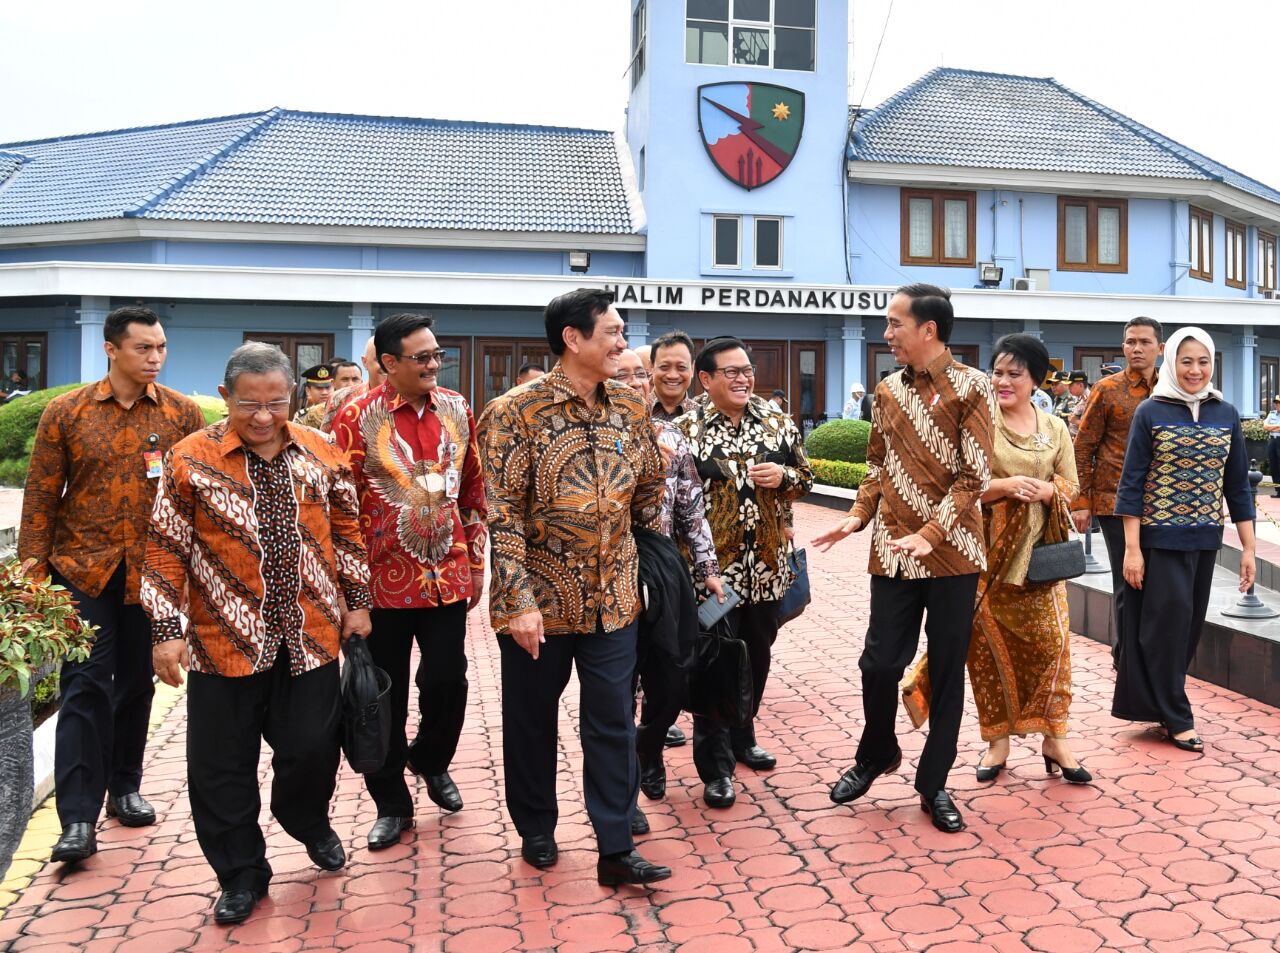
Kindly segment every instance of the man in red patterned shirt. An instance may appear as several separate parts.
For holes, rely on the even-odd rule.
[[[369,643],[375,663],[391,676],[392,731],[388,757],[382,769],[364,775],[379,814],[368,836],[371,851],[391,847],[413,824],[413,803],[404,775],[405,766],[425,778],[429,798],[448,812],[462,809],[462,799],[448,772],[463,727],[467,695],[465,636],[467,611],[479,603],[483,590],[487,534],[484,485],[475,442],[475,425],[470,408],[462,395],[438,386],[438,372],[445,355],[433,334],[431,317],[406,312],[383,319],[374,335],[377,360],[386,372],[386,383],[347,404],[334,420],[332,433],[338,446],[348,454],[359,492],[361,526],[370,552],[373,633]],[[418,734],[411,746],[406,741],[410,658],[415,639],[421,652],[416,675],[421,719]]]

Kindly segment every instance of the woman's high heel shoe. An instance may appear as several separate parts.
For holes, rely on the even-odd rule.
[[[995,765],[985,765],[979,764],[976,769],[976,777],[979,782],[986,783],[995,781],[1007,765],[1003,762]]]
[[[1044,753],[1046,773],[1052,775],[1055,768],[1061,771],[1063,779],[1070,783],[1079,784],[1087,784],[1093,781],[1092,775],[1081,765],[1074,768],[1064,767],[1055,759]]]

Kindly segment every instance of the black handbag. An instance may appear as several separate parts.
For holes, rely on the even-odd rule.
[[[344,663],[341,674],[342,734],[342,749],[351,768],[360,773],[369,773],[382,767],[388,755],[390,735],[391,717],[389,693],[392,681],[386,672],[375,665],[366,639],[352,635],[343,645]]]
[[[1025,581],[1034,584],[1047,584],[1081,576],[1085,571],[1085,558],[1083,544],[1079,539],[1069,539],[1070,517],[1063,494],[1055,494],[1040,542],[1033,547]]]
[[[753,684],[749,652],[745,642],[732,636],[726,623],[720,622],[711,630],[704,630],[699,633],[689,680],[689,710],[696,715],[706,717],[731,727],[744,727],[753,717]]]
[[[1037,544],[1032,550],[1026,576],[1028,582],[1038,584],[1046,584],[1077,577],[1085,573],[1085,557],[1083,545],[1080,540],[1069,540],[1061,542]]]
[[[778,623],[780,627],[800,616],[811,601],[811,592],[807,566],[807,557],[805,549],[793,549],[788,555],[788,562],[794,574],[793,582],[778,604]]]

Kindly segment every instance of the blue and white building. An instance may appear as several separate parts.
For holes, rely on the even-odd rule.
[[[583,283],[617,288],[635,344],[678,326],[698,339],[735,332],[753,347],[760,391],[782,387],[805,419],[838,414],[852,380],[874,381],[892,365],[881,338],[887,296],[898,284],[925,279],[955,289],[957,357],[984,365],[996,338],[1015,329],[1039,333],[1060,365],[1090,370],[1118,356],[1121,324],[1136,313],[1210,328],[1219,344],[1221,384],[1243,413],[1254,413],[1280,389],[1280,300],[1276,300],[1280,194],[1050,79],[936,69],[878,106],[853,115],[847,97],[848,0],[631,0],[632,51],[624,132],[312,113],[282,109],[160,126],[0,145],[0,360],[5,371],[21,366],[42,386],[102,375],[101,323],[112,307],[141,301],[164,316],[172,349],[163,382],[188,392],[212,392],[227,352],[247,338],[278,342],[301,366],[361,351],[378,318],[405,308],[431,312],[450,358],[444,380],[479,404],[508,387],[520,363],[548,361],[540,311],[550,297]]]

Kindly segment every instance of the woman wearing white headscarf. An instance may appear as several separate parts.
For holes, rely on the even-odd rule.
[[[1217,551],[1222,542],[1222,507],[1224,498],[1241,542],[1240,591],[1246,591],[1255,578],[1254,505],[1249,483],[1245,441],[1237,412],[1213,386],[1214,342],[1202,328],[1179,329],[1169,340],[1152,394],[1135,412],[1114,512],[1123,518],[1125,533],[1124,596],[1113,716],[1129,720],[1160,722],[1177,748],[1203,751],[1185,689],[1186,672],[1195,652],[1206,615]],[[1147,581],[1156,585],[1155,595],[1147,599]]]

